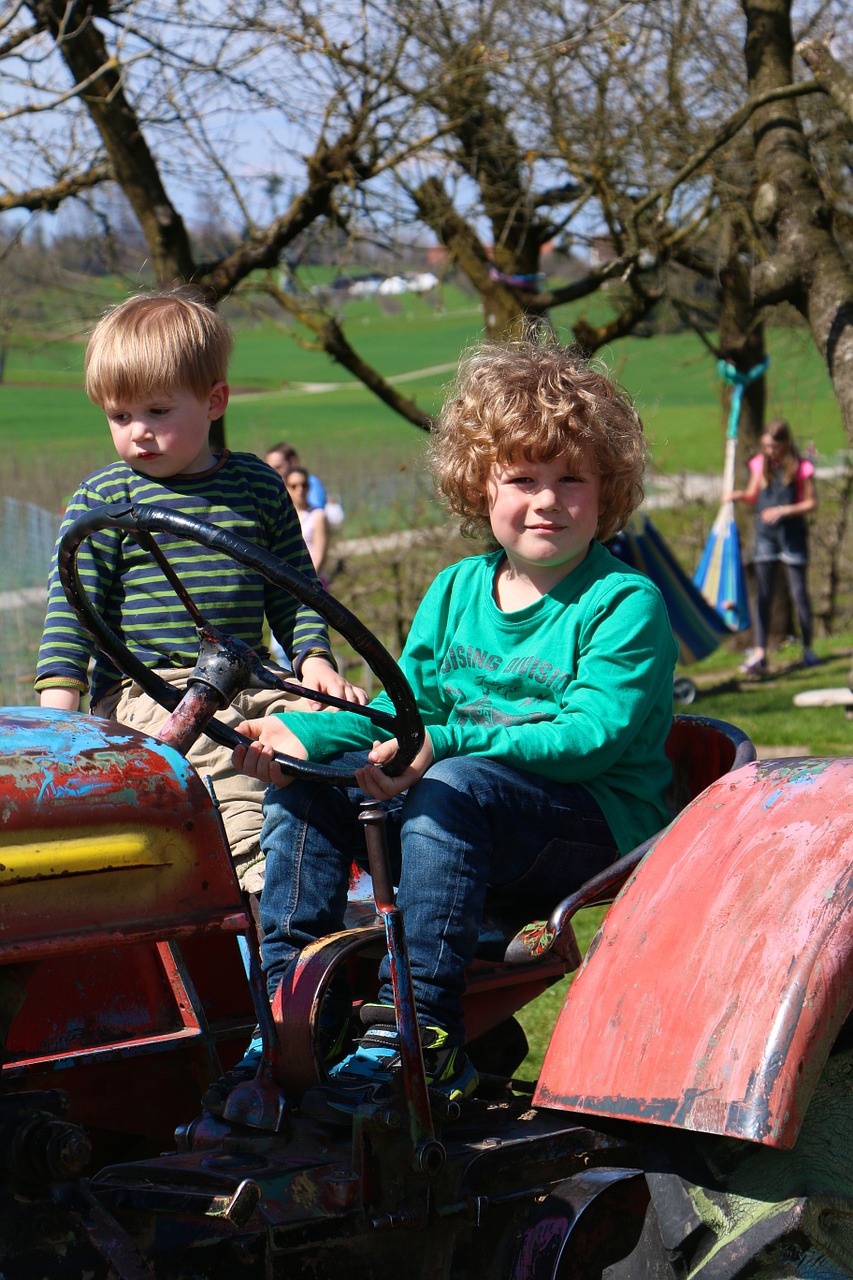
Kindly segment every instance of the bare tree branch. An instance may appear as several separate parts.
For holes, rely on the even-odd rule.
[[[397,392],[392,385],[358,355],[349,343],[336,320],[316,305],[284,292],[268,277],[263,281],[253,281],[245,287],[252,291],[261,291],[273,296],[281,307],[317,335],[322,349],[343,367],[349,370],[363,385],[402,417],[425,432],[431,430],[433,419],[417,407],[416,403]]]
[[[853,77],[833,56],[826,40],[807,40],[797,45],[796,50],[814,75],[818,84],[824,89],[849,120],[853,123]]]
[[[0,196],[0,213],[16,209],[54,211],[67,199],[108,181],[114,176],[111,166],[107,164],[95,165],[85,172],[60,181],[49,187],[34,188],[29,191]]]

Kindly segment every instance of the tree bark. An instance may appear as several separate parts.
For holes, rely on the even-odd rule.
[[[796,102],[782,100],[759,107],[752,118],[758,183],[753,213],[766,238],[768,253],[751,271],[756,306],[788,300],[804,316],[829,372],[848,439],[853,445],[853,276],[832,234],[832,212],[827,206],[811,161]],[[745,54],[751,96],[791,82],[793,49],[790,0],[742,0],[747,22]]]
[[[765,358],[766,353],[763,323],[754,306],[748,266],[745,253],[748,243],[741,224],[730,222],[725,237],[725,246],[719,270],[720,290],[719,347],[721,358],[733,364],[740,373],[747,373]],[[756,452],[764,421],[766,393],[766,378],[760,377],[746,387],[741,405],[739,425],[739,454],[748,457]],[[731,396],[730,392],[725,398],[727,408]]]
[[[853,121],[853,78],[842,65],[832,55],[825,41],[804,41],[797,46],[797,51],[818,81],[849,120]]]
[[[420,214],[426,224],[430,226],[453,260],[479,293],[483,312],[484,333],[487,340],[506,337],[519,328],[526,311],[516,290],[502,282],[475,230],[454,207],[450,198],[440,181],[433,177],[424,181],[413,193]]]

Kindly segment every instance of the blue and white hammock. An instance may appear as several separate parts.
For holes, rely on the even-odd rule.
[[[732,634],[750,627],[750,613],[733,502],[729,500],[722,502],[693,579],[705,599],[718,613]],[[730,493],[734,488],[735,461],[741,406],[745,389],[766,372],[770,360],[766,358],[743,374],[727,361],[718,361],[718,368],[725,381],[733,387],[727,430],[723,478],[723,494]]]

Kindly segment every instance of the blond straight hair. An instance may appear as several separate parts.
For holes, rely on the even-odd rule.
[[[230,326],[203,301],[199,291],[186,286],[165,291],[135,295],[107,311],[90,335],[85,358],[85,390],[90,399],[101,407],[110,402],[148,397],[152,392],[189,390],[201,400],[209,394],[214,383],[225,380],[234,340]]]

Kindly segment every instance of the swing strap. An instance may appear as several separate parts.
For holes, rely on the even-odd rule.
[[[741,404],[745,389],[764,374],[769,366],[769,357],[765,357],[757,364],[747,371],[740,371],[730,362],[720,359],[717,363],[718,370],[725,382],[733,387],[727,427],[727,439],[737,439]]]

